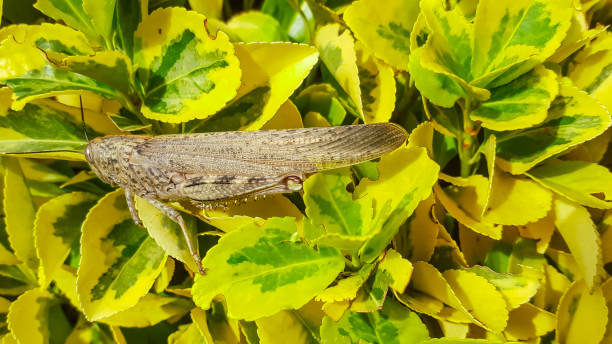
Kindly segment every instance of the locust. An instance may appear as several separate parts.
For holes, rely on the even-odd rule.
[[[150,136],[140,135],[118,135],[99,137],[88,142],[84,154],[93,171],[104,182],[124,189],[128,207],[134,222],[142,227],[134,202],[135,195],[143,198],[179,225],[185,237],[189,251],[195,261],[201,274],[205,273],[200,257],[191,240],[185,223],[179,211],[165,202],[189,202],[192,206],[210,208],[233,201],[245,200],[271,194],[295,192],[301,190],[303,181],[310,175],[316,172],[348,166],[377,158],[397,148],[405,142],[407,135],[402,127],[391,123],[370,124],[278,130],[237,131]]]

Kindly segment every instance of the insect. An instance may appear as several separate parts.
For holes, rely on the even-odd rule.
[[[319,171],[347,166],[373,159],[393,150],[405,142],[407,134],[400,126],[390,123],[278,130],[218,132],[193,134],[149,136],[108,136],[92,139],[85,148],[85,156],[92,169],[101,180],[124,189],[129,210],[135,223],[143,226],[133,202],[136,195],[148,201],[180,226],[187,242],[190,253],[196,261],[200,272],[204,273],[199,255],[190,240],[186,226],[179,212],[162,201],[187,201],[198,207],[216,207],[222,202],[252,198],[277,193],[286,193],[300,190],[303,182],[308,175]]]

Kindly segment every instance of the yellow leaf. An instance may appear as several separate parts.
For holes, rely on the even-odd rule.
[[[190,312],[190,316],[193,322],[199,331],[204,340],[205,344],[210,344],[214,343],[214,341],[209,330],[207,322],[207,314],[203,309],[195,307]]]
[[[545,278],[543,282],[543,286],[538,290],[538,292],[534,298],[534,305],[542,309],[550,311],[555,311],[557,308],[561,297],[566,291],[570,285],[569,279],[564,275],[559,272],[552,266],[548,264],[544,266],[544,272]]]
[[[300,112],[290,99],[283,103],[274,116],[260,128],[263,130],[280,129],[284,129],[303,128],[302,118]]]
[[[587,209],[573,202],[562,197],[556,197],[554,201],[555,219],[555,224],[557,229],[564,239],[576,261],[581,271],[588,288],[592,288],[598,281],[598,276],[602,271],[601,248],[601,244],[598,233]]]
[[[556,323],[556,315],[539,308],[529,303],[526,303],[511,311],[509,315],[508,325],[504,331],[509,340],[524,340],[531,339],[542,336],[551,331],[554,330]]]
[[[14,251],[16,257],[27,265],[32,271],[37,271],[39,262],[34,244],[34,229],[35,209],[18,160],[15,158],[6,158],[4,161],[5,168],[4,173],[4,188],[3,201],[6,229],[8,236],[8,240]]]
[[[473,175],[467,178],[462,178],[452,177],[441,174],[440,179],[454,184],[444,189],[437,184],[433,186],[436,196],[440,202],[448,212],[452,216],[458,221],[476,232],[494,239],[501,239],[502,226],[497,225],[480,221],[480,214],[487,198],[488,182],[487,178],[481,175]]]
[[[287,216],[299,219],[304,216],[291,201],[283,195],[278,194],[276,195],[271,195],[256,201],[248,201],[242,204],[229,206],[224,209],[202,209],[203,220],[221,230],[227,232],[237,229],[248,224],[255,223],[262,224],[267,219],[273,217],[283,217]]]
[[[437,319],[445,320],[462,323],[474,322],[480,324],[468,311],[464,306],[442,274],[434,267],[428,263],[424,262],[413,262],[414,268],[410,286],[404,294],[399,295],[399,300],[407,305],[412,309],[418,312],[427,314]]]
[[[536,183],[524,177],[513,176],[500,170],[496,170],[493,179],[493,183],[491,189],[491,193],[486,210],[482,219],[485,222],[504,225],[524,225],[530,222],[536,221],[546,216],[551,207],[552,193],[548,190],[540,186]]]
[[[73,306],[80,311],[82,311],[82,309],[77,295],[77,291],[75,287],[77,279],[76,270],[70,267],[64,265],[58,270],[56,272],[54,277],[55,285],[61,292],[70,302],[72,306]]]
[[[391,278],[390,288],[399,293],[403,293],[410,281],[413,269],[412,263],[408,260],[403,258],[400,253],[392,249],[389,249],[380,263],[378,269],[389,274]]]
[[[500,332],[506,327],[508,319],[508,312],[505,300],[500,292],[490,283],[484,278],[472,272],[463,270],[446,270],[442,274],[457,296],[465,308],[469,310],[471,314],[487,328],[495,332]]]
[[[318,329],[321,325],[322,319],[324,314],[321,309],[321,304],[317,302],[311,302],[297,310],[292,310],[282,311],[274,315],[256,320],[257,328],[257,333],[262,343],[277,344],[293,343],[298,344],[302,343],[306,344],[316,342],[319,336],[318,332],[312,333],[312,329]]]
[[[322,309],[327,316],[331,319],[335,321],[339,321],[350,306],[350,301],[339,301],[335,302],[325,303]]]
[[[154,289],[156,293],[160,293],[164,292],[170,283],[174,275],[175,267],[175,263],[174,259],[168,259],[165,264],[164,268],[156,280],[154,285]]]
[[[222,12],[224,0],[189,0],[189,4],[192,9],[204,15],[208,18],[221,18],[223,13]]]
[[[317,33],[315,39],[315,44],[321,55],[321,60],[342,88],[349,96],[355,105],[359,116],[363,117],[361,93],[357,63],[357,59],[354,46],[354,41],[348,29],[341,32],[340,24],[330,24],[320,28]]]
[[[601,288],[597,287],[590,290],[583,279],[573,283],[566,292],[561,299],[557,311],[557,315],[556,340],[560,343],[570,343],[593,344],[598,343],[603,339],[608,319],[608,309]]]
[[[550,241],[555,230],[554,217],[554,211],[550,210],[547,216],[535,222],[532,222],[522,226],[518,227],[521,237],[538,240],[537,244],[537,252],[542,254],[545,253],[548,248]]]

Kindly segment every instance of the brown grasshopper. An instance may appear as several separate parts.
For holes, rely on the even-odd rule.
[[[92,169],[103,182],[124,188],[129,210],[136,224],[143,226],[134,205],[135,194],[146,200],[181,226],[191,254],[197,263],[200,273],[204,273],[198,253],[191,242],[180,212],[161,201],[187,201],[198,207],[213,207],[222,202],[252,198],[269,194],[299,191],[306,176],[319,171],[347,166],[373,159],[393,150],[405,142],[407,134],[400,126],[389,123],[278,130],[218,132],[195,134],[148,136],[106,136],[90,140],[85,149],[85,156]]]

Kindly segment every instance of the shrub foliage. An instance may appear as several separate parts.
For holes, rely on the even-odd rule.
[[[220,0],[39,0],[34,3],[4,0],[0,40],[0,162],[2,211],[0,226],[0,330],[3,343],[161,342],[178,343],[452,343],[521,341],[571,343],[612,342],[612,326],[608,319],[612,297],[612,156],[609,152],[612,94],[612,2],[608,0],[276,0],[232,2]],[[207,273],[199,276],[179,227],[143,199],[135,202],[146,231],[133,223],[121,189],[114,189],[94,177],[81,153],[87,143],[80,120],[81,105],[84,109],[88,138],[113,134],[182,134],[217,131],[275,129],[394,121],[411,133],[407,144],[375,161],[309,176],[301,192],[217,209],[179,207],[198,244]]]

